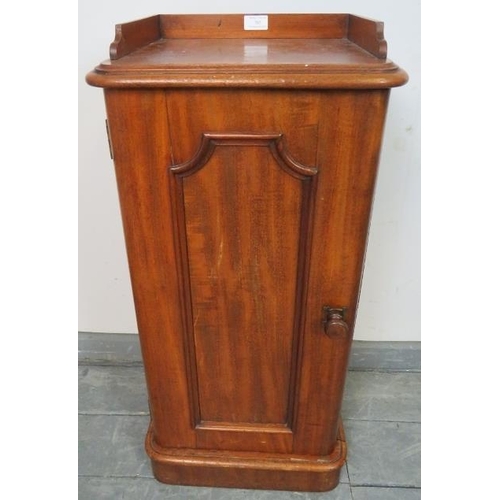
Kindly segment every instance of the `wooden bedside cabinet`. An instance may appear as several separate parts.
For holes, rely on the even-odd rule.
[[[340,410],[357,307],[376,172],[390,88],[406,83],[407,74],[387,59],[382,23],[346,14],[298,15],[161,15],[117,26],[110,58],[86,76],[89,84],[104,88],[110,143],[115,166],[152,420],[145,444],[157,479],[166,483],[232,487],[321,491],[336,487],[346,456]]]

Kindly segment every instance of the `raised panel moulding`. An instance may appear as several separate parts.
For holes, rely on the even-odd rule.
[[[183,287],[186,353],[190,369],[189,381],[195,425],[198,429],[282,432],[293,428],[298,359],[301,348],[302,326],[310,231],[310,224],[316,167],[302,165],[289,154],[282,134],[203,133],[197,153],[189,161],[169,167],[175,178],[174,210],[177,215],[177,241],[184,278]],[[251,368],[261,356],[268,356],[261,374]],[[255,261],[264,246],[268,249],[266,262]],[[250,216],[238,210],[241,205],[255,206]],[[283,316],[280,310],[296,310],[295,316]],[[282,202],[270,202],[280,190]],[[274,206],[261,214],[258,207]],[[283,279],[291,285],[286,289],[282,288]],[[242,227],[248,227],[246,234],[240,233]],[[220,398],[227,401],[228,405],[220,404]],[[208,228],[209,221],[217,221]],[[234,161],[239,154],[241,161]]]

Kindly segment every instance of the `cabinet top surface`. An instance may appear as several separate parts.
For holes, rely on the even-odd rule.
[[[387,45],[383,36],[383,23],[347,14],[314,14],[266,15],[252,16],[232,14],[228,15],[160,15],[116,26],[116,36],[110,47],[110,59],[103,62],[87,75],[87,83],[102,87],[166,87],[175,86],[220,87],[361,88],[387,88],[404,84],[407,80],[407,74],[386,57]]]

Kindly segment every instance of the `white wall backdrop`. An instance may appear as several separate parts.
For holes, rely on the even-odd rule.
[[[79,3],[79,331],[91,332],[138,333],[125,251],[113,165],[109,155],[104,125],[105,113],[102,91],[85,84],[85,74],[101,61],[108,58],[108,47],[114,36],[114,25],[160,13],[325,13],[346,12],[383,21],[388,48],[388,56],[409,73],[410,79],[406,86],[394,89],[391,94],[373,212],[355,335],[356,340],[398,341],[420,340],[420,0],[344,0],[332,1],[310,0],[305,1],[289,0],[221,0],[208,6],[199,0],[184,0],[178,3],[155,0],[140,2],[129,0],[86,0]]]

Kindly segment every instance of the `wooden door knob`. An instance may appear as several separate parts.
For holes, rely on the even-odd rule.
[[[324,309],[324,318],[323,322],[324,326],[324,331],[328,337],[333,338],[341,336],[347,336],[349,328],[347,324],[343,319],[344,313],[344,309],[326,306],[322,309]]]

